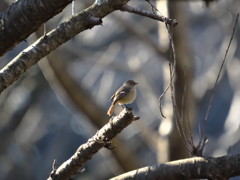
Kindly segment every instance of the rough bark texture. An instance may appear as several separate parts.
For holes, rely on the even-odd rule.
[[[201,178],[206,179],[210,179],[225,180],[231,177],[235,176],[240,175],[240,154],[236,155],[226,156],[216,158],[210,157],[197,157],[170,162],[168,163],[151,166],[146,167],[126,173],[116,177],[115,177],[110,180],[144,180],[148,179],[169,180],[192,179],[199,179]]]
[[[42,58],[58,47],[64,43],[69,40],[77,34],[87,29],[91,29],[93,26],[98,25],[102,23],[101,19],[110,13],[114,11],[119,9],[122,5],[126,4],[129,0],[110,0],[100,4],[97,2],[90,7],[74,16],[69,20],[62,23],[55,29],[48,33],[48,34],[37,41],[22,52],[7,65],[0,71],[0,92],[1,92],[19,78],[22,73],[23,73]]]
[[[70,179],[72,175],[77,174],[79,173],[83,164],[88,160],[92,158],[92,156],[102,148],[108,146],[110,141],[125,128],[133,121],[137,119],[133,116],[132,112],[128,109],[124,109],[119,115],[113,118],[95,134],[92,138],[88,140],[88,142],[80,146],[73,156],[68,160],[63,163],[59,168],[53,170],[48,180],[68,180]]]
[[[0,13],[0,43],[0,56],[6,52],[11,49],[17,44],[24,40],[30,35],[34,32],[45,22],[54,16],[62,11],[68,4],[72,2],[72,0],[50,0],[52,1],[46,0],[19,0],[12,4],[9,8],[4,11]]]

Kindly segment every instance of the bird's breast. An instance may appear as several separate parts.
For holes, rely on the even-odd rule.
[[[128,94],[121,98],[118,102],[120,105],[126,104],[130,104],[135,100],[136,96],[137,92],[136,94],[136,89],[134,88],[133,90],[128,93]]]

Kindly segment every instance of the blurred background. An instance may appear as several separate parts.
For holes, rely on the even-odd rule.
[[[125,129],[112,143],[117,147],[112,151],[103,149],[84,165],[85,171],[73,178],[82,180],[106,179],[137,168],[182,158],[189,157],[186,146],[180,138],[174,123],[170,93],[168,91],[162,100],[162,111],[166,118],[162,117],[159,108],[159,97],[168,85],[169,81],[169,61],[171,56],[169,52],[169,38],[165,25],[149,18],[118,11],[111,14],[103,19],[103,25],[83,32],[59,48],[43,59],[22,76],[19,80],[1,94],[0,99],[0,179],[4,180],[11,179],[47,179],[52,169],[52,164],[55,158],[57,167],[72,155],[82,143],[95,134],[110,118],[105,114],[110,105],[109,98],[124,81],[132,79],[139,83],[137,87],[138,95],[132,106],[134,115],[140,116],[140,120],[135,122]],[[204,120],[214,84],[230,39],[235,21],[240,5],[240,0],[217,0],[208,4],[200,0],[159,0],[149,2],[157,7],[160,13],[171,18],[177,19],[179,23],[174,29],[174,40],[177,58],[176,70],[175,93],[177,104],[183,112],[184,121],[189,120],[195,144],[199,142],[199,123]],[[206,127],[206,133],[209,140],[204,151],[204,155],[217,157],[223,155],[240,153],[239,145],[240,91],[240,53],[239,49],[240,29],[239,22],[216,90],[213,104]],[[39,38],[43,33],[42,27],[40,30],[0,58],[0,66],[3,67],[19,53]],[[63,12],[46,23],[47,31],[54,29],[57,25],[71,16],[72,8],[70,4]],[[128,5],[153,11],[151,5],[143,0],[132,0]],[[88,7],[94,1],[82,1],[76,0],[74,9],[76,13]],[[0,5],[1,12],[8,7],[14,0],[1,0]],[[123,109],[119,106],[114,113],[117,114]]]

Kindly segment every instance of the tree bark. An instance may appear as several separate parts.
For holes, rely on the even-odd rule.
[[[54,16],[62,11],[68,4],[72,2],[72,0],[50,0],[52,1],[46,0],[19,0],[12,4],[11,4],[9,8],[4,11],[0,13],[0,42],[5,42],[0,44],[0,56],[11,49],[17,44],[24,40],[30,35],[37,30],[43,23],[47,21]]]
[[[129,172],[113,178],[111,180],[148,180],[152,179],[163,180],[177,180],[189,178],[192,179],[208,179],[227,180],[228,178],[240,175],[240,154],[229,156],[224,156],[216,158],[210,157],[197,157],[169,162],[164,164],[155,165],[146,167]]]
[[[62,23],[55,29],[50,32],[45,36],[41,38],[32,45],[23,51],[15,58],[0,71],[0,93],[19,78],[21,74],[22,74],[42,58],[73,37],[79,33],[85,30],[90,29],[96,25],[102,24],[102,18],[106,16],[110,13],[114,11],[119,9],[130,0],[110,0],[105,2],[105,0],[101,5],[101,2],[97,1],[90,7],[74,16],[69,20]]]
[[[98,152],[101,148],[106,147],[108,148],[110,144],[112,139],[131,123],[135,120],[139,119],[138,117],[134,117],[131,111],[130,110],[125,108],[119,115],[114,117],[110,119],[108,123],[99,130],[92,138],[88,140],[88,142],[80,146],[72,157],[68,160],[63,163],[59,168],[55,169],[54,164],[53,165],[53,169],[48,180],[68,180],[72,177],[70,176],[77,174],[81,172],[81,169],[80,169],[85,162],[92,158],[93,155]]]

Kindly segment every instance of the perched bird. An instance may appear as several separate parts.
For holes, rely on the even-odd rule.
[[[115,107],[118,103],[120,105],[131,104],[135,99],[137,94],[136,91],[136,87],[135,87],[138,83],[132,80],[127,80],[129,81],[124,82],[122,86],[114,93],[110,99],[111,101],[112,99],[112,103],[108,110],[107,114],[110,116],[111,116],[113,112]]]

